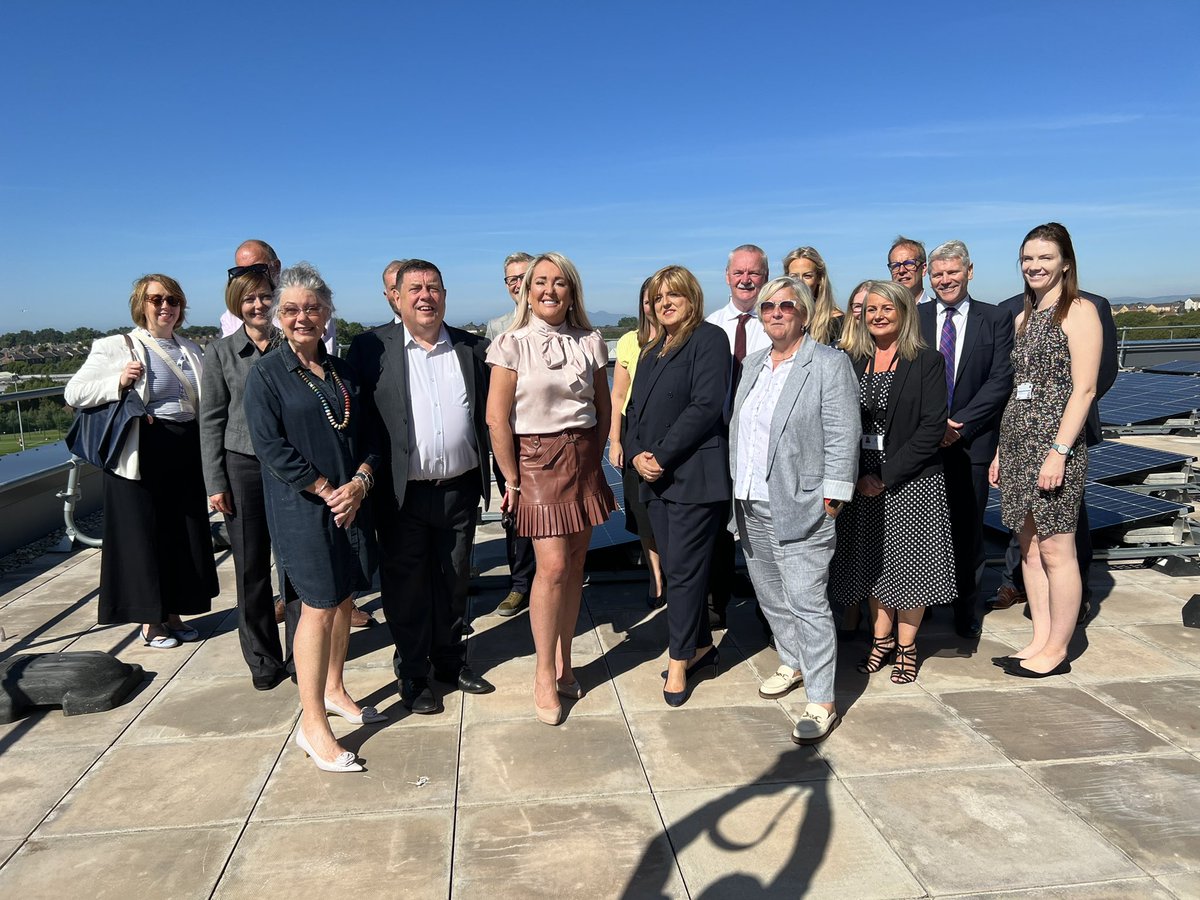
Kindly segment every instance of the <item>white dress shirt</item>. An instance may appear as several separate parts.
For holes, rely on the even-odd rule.
[[[966,324],[969,313],[970,299],[969,295],[954,304],[955,313],[954,320],[956,335],[954,355],[954,374],[956,380],[963,347]],[[937,303],[935,338],[935,349],[940,350],[941,335],[946,318],[947,305],[938,298]]]
[[[731,353],[734,350],[738,323],[738,318],[742,313],[729,301],[726,305],[706,317],[707,321],[720,327],[726,331],[728,337]],[[746,321],[746,355],[771,346],[771,342],[764,330],[761,322],[754,314],[753,306],[750,311],[751,318]]]
[[[479,455],[472,426],[463,371],[444,324],[433,348],[427,351],[404,329],[406,362],[411,412],[408,424],[409,450],[408,480],[440,480],[457,477],[479,466]]]
[[[769,497],[766,479],[768,450],[772,420],[781,392],[793,365],[794,354],[772,368],[771,353],[767,353],[754,385],[745,399],[735,426],[738,430],[736,469],[734,487],[734,498],[740,500],[769,502]]]

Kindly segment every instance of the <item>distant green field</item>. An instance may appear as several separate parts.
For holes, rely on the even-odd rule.
[[[64,432],[54,430],[52,431],[25,431],[24,436],[26,449],[61,440],[66,436]],[[0,455],[16,452],[22,449],[19,434],[6,434],[0,434]]]

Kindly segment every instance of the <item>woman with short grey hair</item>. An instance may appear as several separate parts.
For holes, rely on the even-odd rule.
[[[275,295],[275,315],[285,340],[275,350],[260,357],[247,376],[244,402],[253,448],[262,466],[268,526],[287,594],[303,603],[292,652],[303,712],[294,737],[297,745],[324,771],[351,772],[363,770],[352,752],[341,748],[325,717],[332,713],[360,725],[385,720],[372,706],[361,706],[346,692],[343,677],[354,591],[368,587],[373,553],[372,534],[361,506],[374,482],[373,472],[378,460],[373,441],[375,431],[362,404],[358,377],[348,363],[328,354],[321,339],[333,309],[331,291],[313,266],[303,262],[282,271]]]
[[[759,602],[774,634],[781,665],[758,691],[766,699],[780,699],[803,682],[808,700],[791,736],[796,743],[813,744],[823,740],[838,721],[833,695],[836,664],[836,629],[825,591],[835,544],[834,518],[854,493],[860,436],[857,387],[849,357],[806,335],[814,310],[811,291],[799,277],[780,277],[766,284],[759,295],[757,313],[772,346],[745,357],[731,420],[730,451],[735,521]]]

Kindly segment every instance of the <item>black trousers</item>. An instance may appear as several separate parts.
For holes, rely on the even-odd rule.
[[[731,599],[736,560],[734,535],[723,528],[715,539],[707,583],[707,592],[711,599],[709,605],[713,613],[723,621]]]
[[[953,604],[956,618],[967,618],[975,615],[984,563],[983,524],[988,495],[987,464],[973,463],[966,448],[954,444],[942,451],[956,572],[957,597]]]
[[[376,509],[381,555],[380,575],[382,608],[395,645],[393,667],[397,678],[426,678],[431,665],[437,673],[454,674],[463,666],[465,646],[462,640],[468,593],[471,553],[481,496],[478,470],[474,470],[443,484],[410,480],[401,509]]]
[[[532,539],[518,535],[515,520],[504,527],[505,535],[506,555],[510,571],[510,590],[529,596],[535,569],[535,559]],[[506,482],[498,466],[494,466],[493,471],[497,486],[502,497],[506,489]]]
[[[225,462],[234,514],[224,516],[234,562],[239,620],[239,639],[244,659],[256,684],[273,684],[287,673],[274,612],[274,589],[271,570],[271,544],[266,515],[261,467],[257,457],[226,451]]]
[[[651,499],[647,506],[661,560],[667,591],[667,609],[670,659],[690,660],[698,647],[709,646],[713,641],[706,608],[707,587],[718,535],[726,530],[729,501],[704,504],[680,503],[659,499]]]

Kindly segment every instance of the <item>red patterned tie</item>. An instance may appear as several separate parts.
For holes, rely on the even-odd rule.
[[[735,336],[734,347],[734,356],[738,364],[742,362],[746,354],[746,333],[747,321],[753,317],[748,313],[743,313],[738,316],[738,323]]]

